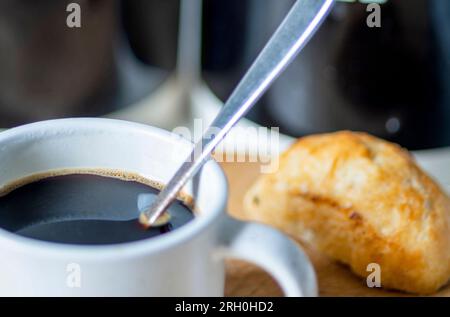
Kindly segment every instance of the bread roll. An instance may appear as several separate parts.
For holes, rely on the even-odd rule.
[[[433,293],[447,283],[450,275],[450,200],[436,183],[418,167],[409,153],[396,145],[363,133],[338,132],[306,137],[299,140],[281,156],[279,170],[274,173],[261,176],[245,196],[244,211],[246,218],[273,225],[298,238],[316,247],[330,257],[346,264],[358,275],[366,277],[371,273],[366,271],[369,263],[378,263],[381,268],[381,283],[383,287],[421,294]]]

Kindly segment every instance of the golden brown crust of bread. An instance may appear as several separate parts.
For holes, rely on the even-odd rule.
[[[279,170],[275,173],[261,176],[246,195],[244,203],[246,218],[273,225],[315,246],[329,256],[350,266],[355,273],[364,277],[368,277],[367,267],[368,263],[378,263],[381,267],[381,280],[382,286],[420,294],[432,293],[448,282],[450,275],[450,201],[437,184],[418,167],[409,153],[398,146],[365,134],[346,131],[305,137],[299,140],[281,156]]]

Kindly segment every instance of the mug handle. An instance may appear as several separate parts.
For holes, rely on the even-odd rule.
[[[307,296],[310,297],[318,295],[316,276],[312,265],[309,259],[297,244],[291,239],[277,230],[268,226],[257,223],[240,221],[226,216],[220,229],[220,240],[217,254],[220,258],[229,257],[235,258],[251,262],[261,267],[274,277],[279,283],[286,296],[291,297]]]

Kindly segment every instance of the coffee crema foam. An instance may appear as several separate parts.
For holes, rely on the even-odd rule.
[[[130,172],[117,169],[93,168],[66,168],[64,169],[57,169],[28,175],[11,182],[5,185],[0,188],[0,197],[3,197],[15,190],[26,185],[51,177],[65,176],[70,175],[92,175],[118,179],[123,181],[136,182],[151,187],[160,191],[164,188],[164,184],[160,182],[152,180],[133,172]],[[179,200],[195,214],[200,214],[194,203],[194,198],[186,193],[182,192],[177,195],[177,200]]]

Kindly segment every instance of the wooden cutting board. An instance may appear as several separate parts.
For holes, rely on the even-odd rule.
[[[332,261],[322,254],[307,247],[303,246],[310,258],[315,268],[318,280],[320,296],[407,296],[409,294],[381,289],[371,289],[366,286],[365,280],[356,276],[345,266]],[[263,297],[268,296],[283,296],[281,290],[269,275],[254,265],[245,262],[234,260],[228,260],[227,265],[227,275],[225,292],[226,296],[259,296]],[[222,166],[228,178],[230,198],[229,198],[228,209],[231,215],[237,218],[241,218],[242,202],[244,194],[249,187],[258,176],[259,172],[259,163],[222,163]],[[433,295],[450,297],[450,284],[448,286]]]

